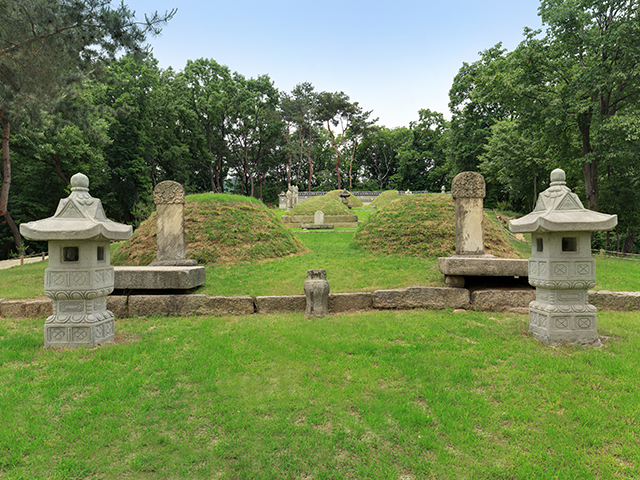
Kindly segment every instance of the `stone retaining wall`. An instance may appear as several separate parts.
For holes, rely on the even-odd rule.
[[[469,290],[462,288],[430,287],[410,287],[405,289],[383,290],[369,292],[329,294],[329,312],[333,314],[378,309],[403,309],[426,308],[441,309],[447,308],[486,311],[504,311],[527,314],[529,302],[535,299],[535,290],[530,288],[480,288]],[[182,316],[193,315],[248,315],[256,313],[296,312],[304,313],[306,305],[305,295],[271,296],[237,296],[229,297],[193,294],[189,295],[147,295],[107,296],[107,308],[113,312],[117,318],[160,315]],[[589,291],[589,302],[597,307],[599,311],[640,311],[640,292]],[[6,300],[0,298],[0,317],[29,318],[47,317],[52,314],[52,301],[48,299]]]

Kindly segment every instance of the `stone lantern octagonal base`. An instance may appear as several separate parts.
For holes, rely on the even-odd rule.
[[[69,348],[75,348],[83,346],[88,348],[92,348],[100,344],[114,340],[114,318],[113,313],[107,310],[105,313],[107,317],[103,320],[95,323],[90,323],[84,322],[75,324],[70,322],[68,323],[45,323],[44,330],[45,348],[60,348],[64,347]]]

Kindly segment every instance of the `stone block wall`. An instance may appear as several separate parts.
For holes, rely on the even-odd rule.
[[[518,313],[527,314],[529,303],[535,299],[535,290],[527,287],[515,288],[478,288],[474,289],[438,287],[411,287],[404,289],[379,290],[373,292],[335,293],[329,295],[329,313],[334,314],[369,310],[402,309],[459,309]],[[113,295],[107,297],[107,309],[113,312],[116,318],[138,317],[160,315],[180,316],[195,315],[244,315],[278,313],[304,313],[306,305],[305,295],[265,296],[252,297],[247,295],[228,297],[197,294],[180,295],[137,295],[123,296]],[[0,318],[45,318],[52,314],[52,301],[48,299],[7,300],[0,298]],[[640,311],[640,292],[589,291],[589,302],[602,311]]]

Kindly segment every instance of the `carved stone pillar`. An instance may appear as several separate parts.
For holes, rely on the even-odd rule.
[[[197,266],[196,260],[186,260],[186,250],[184,226],[184,211],[185,197],[182,185],[174,181],[163,181],[157,185],[154,191],[154,200],[157,212],[157,261],[152,263],[151,266]]]

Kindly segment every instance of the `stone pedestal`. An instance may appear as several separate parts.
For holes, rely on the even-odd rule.
[[[307,270],[307,279],[304,283],[304,289],[306,297],[306,316],[319,318],[326,316],[329,312],[328,303],[330,287],[326,277],[326,270]]]
[[[114,314],[107,309],[106,296],[112,292],[114,287],[114,278],[113,267],[109,266],[109,242],[49,241],[49,267],[45,271],[45,295],[53,300],[53,314],[46,319],[44,329],[45,347],[78,347],[83,345],[89,348],[114,339]],[[97,251],[104,252],[101,258]]]
[[[554,345],[564,342],[595,346],[600,345],[597,329],[597,308],[588,303],[588,290],[596,285],[595,262],[591,255],[590,242],[590,232],[554,233],[532,233],[532,240],[535,247],[529,260],[529,283],[536,288],[536,300],[529,305],[530,332],[534,337],[550,345]],[[571,249],[571,255],[563,254],[562,243],[570,237],[575,242],[575,249]],[[542,243],[542,248],[538,250],[537,243]]]

